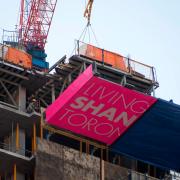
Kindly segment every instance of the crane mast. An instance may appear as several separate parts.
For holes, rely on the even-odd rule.
[[[43,50],[47,41],[47,39],[53,16],[57,2],[57,0],[21,0],[21,7],[20,22],[19,35],[19,39],[25,47],[37,47]]]

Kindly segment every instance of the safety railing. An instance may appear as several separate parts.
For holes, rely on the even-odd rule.
[[[30,151],[21,147],[17,149],[14,144],[9,144],[11,143],[8,144],[0,142],[0,149],[8,151],[14,153],[18,154],[22,156],[30,158],[33,157],[33,153]]]
[[[2,36],[2,43],[8,45],[10,45],[14,47],[18,45],[19,38],[19,34],[18,31],[11,31],[3,29]]]
[[[123,56],[119,54],[114,53],[91,45],[77,40],[75,50],[76,48],[76,55],[84,56],[90,59],[98,61],[106,65],[112,66],[112,67],[136,77],[149,80],[153,82],[157,82],[156,74],[155,72],[155,68],[153,67],[142,63]]]

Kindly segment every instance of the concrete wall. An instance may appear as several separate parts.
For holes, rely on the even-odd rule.
[[[144,174],[139,173],[135,171],[127,169],[122,167],[108,162],[104,162],[104,174],[105,180],[158,180],[158,179],[148,176]]]
[[[93,156],[87,156],[84,152],[80,157],[79,151],[54,143],[44,140],[38,140],[38,149],[36,159],[35,176],[35,180],[131,180],[129,179],[136,180],[155,180],[150,177],[147,178],[144,174],[138,174],[138,173],[108,162],[102,161],[100,166],[100,159]]]
[[[104,174],[105,180],[128,180],[128,176],[129,174],[128,169],[123,168],[119,166],[108,162],[104,162]]]
[[[45,140],[42,141],[38,140],[38,149],[36,158],[35,179],[36,180],[53,180],[51,179],[58,180],[99,180],[100,178],[100,161],[98,158],[87,156],[87,155],[83,153],[81,157],[78,151],[59,145]]]

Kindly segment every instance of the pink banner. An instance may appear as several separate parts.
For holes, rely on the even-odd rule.
[[[156,102],[155,98],[143,94],[126,88],[119,85],[100,78],[93,76],[91,65],[83,74],[79,76],[59,98],[51,105],[47,108],[46,113],[46,120],[48,124],[56,126],[59,128],[65,129],[84,136],[97,140],[106,144],[110,145],[119,137],[133,124]]]

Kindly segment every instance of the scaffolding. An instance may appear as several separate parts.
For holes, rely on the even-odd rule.
[[[0,128],[1,132],[0,139],[0,179],[10,176],[16,180],[19,174],[26,174],[29,179],[33,179],[34,173],[36,155],[38,143],[37,139],[42,140],[44,139],[60,143],[66,146],[70,146],[69,142],[74,142],[74,148],[78,150],[80,156],[84,153],[88,156],[96,156],[100,158],[102,167],[104,161],[121,165],[121,163],[123,156],[115,154],[112,154],[111,149],[106,145],[78,135],[49,126],[45,123],[44,114],[44,109],[52,103],[90,64],[93,64],[95,73],[100,77],[119,84],[128,88],[136,90],[146,94],[151,94],[158,86],[155,76],[151,79],[134,74],[131,72],[126,73],[102,62],[94,61],[94,60],[83,56],[79,53],[76,54],[69,58],[66,64],[66,56],[63,57],[49,69],[49,72],[41,72],[37,70],[30,69],[28,70],[10,63],[1,58],[0,59]],[[150,67],[129,59],[127,59],[130,65],[139,64],[152,70],[154,69]],[[154,166],[154,177],[156,175]],[[137,166],[133,169],[137,171]],[[79,51],[77,47],[77,52]]]

